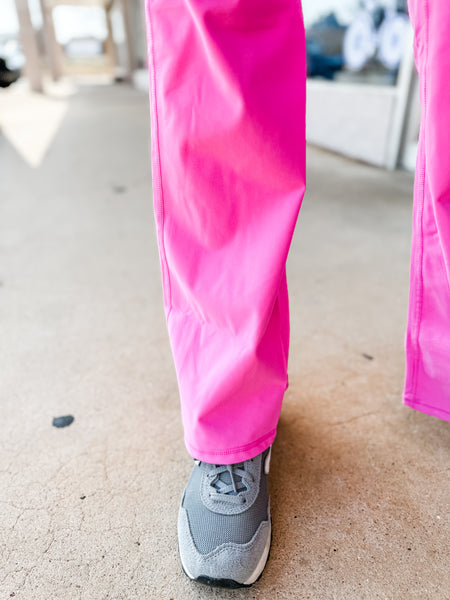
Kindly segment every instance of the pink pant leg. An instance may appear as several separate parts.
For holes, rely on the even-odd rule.
[[[415,56],[420,79],[422,116],[415,184],[414,213],[409,311],[406,341],[407,363],[404,401],[408,406],[450,421],[450,40],[450,2],[446,0],[410,0],[410,11],[415,33]]]
[[[151,81],[152,155],[155,210],[167,323],[179,385],[186,445],[191,455],[212,463],[233,463],[253,457],[272,443],[287,382],[289,323],[285,263],[305,187],[305,45],[300,0],[147,0],[147,27]]]

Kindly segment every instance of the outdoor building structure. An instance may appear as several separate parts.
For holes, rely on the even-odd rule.
[[[143,62],[145,55],[145,41],[139,27],[140,22],[143,30],[143,0],[40,0],[45,53],[45,62],[54,80],[59,79],[64,73],[64,51],[57,39],[53,14],[54,9],[61,6],[100,8],[104,10],[108,34],[104,44],[105,53],[112,67],[122,67],[123,76],[126,80],[131,81],[138,64]],[[28,0],[15,0],[20,29],[20,37],[26,62],[25,71],[33,91],[42,92],[43,66],[37,41],[37,34],[32,25]],[[112,17],[113,12],[119,13],[122,22],[120,39],[116,41],[113,30]],[[140,44],[138,48],[136,41]]]
[[[326,0],[331,12],[315,22],[308,18],[314,0],[303,0],[307,32],[308,72],[311,65],[311,43],[314,50],[321,41],[325,49],[319,59],[333,61],[330,71],[309,72],[308,84],[307,139],[310,143],[389,170],[399,167],[414,171],[420,115],[417,80],[412,49],[412,33],[404,6],[399,13],[385,0],[361,6],[343,25],[339,20],[345,2]],[[148,88],[148,75],[146,71],[146,53],[144,0],[39,0],[42,16],[41,44],[45,51],[45,56],[40,56],[38,40],[30,18],[28,0],[15,0],[20,27],[20,36],[26,61],[25,71],[33,91],[42,93],[44,69],[55,81],[63,75],[79,74],[64,47],[58,42],[53,10],[62,6],[99,8],[104,10],[107,32],[103,45],[102,62],[97,61],[98,70],[108,71],[116,80],[126,81],[142,88]],[[383,61],[388,63],[397,52],[397,63],[389,69],[370,68],[376,63],[379,54],[384,54]],[[85,69],[95,72],[95,61],[86,61]],[[402,37],[404,48],[400,58],[398,43]],[[352,63],[348,69],[341,65],[346,61]],[[388,25],[392,26],[390,39]],[[369,68],[363,64],[366,57]],[[386,49],[374,48],[378,44]],[[381,10],[383,18],[378,17]]]

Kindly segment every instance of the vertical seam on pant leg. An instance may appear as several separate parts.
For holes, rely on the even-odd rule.
[[[413,375],[412,396],[415,397],[417,389],[418,381],[419,345],[419,340],[422,320],[423,304],[423,291],[424,287],[423,278],[423,262],[424,246],[423,223],[425,201],[427,152],[426,151],[426,133],[428,118],[427,109],[428,111],[427,92],[427,76],[429,49],[429,1],[424,0],[424,10],[426,22],[424,30],[425,32],[425,54],[424,67],[422,73],[424,90],[423,101],[423,117],[424,121],[423,132],[423,178],[421,194],[420,220],[419,257],[419,266],[420,270],[417,287],[418,301],[416,325],[415,353],[413,367]]]
[[[286,378],[286,384],[285,391],[287,390],[289,383],[288,364],[289,358],[290,336],[290,317],[289,294],[287,283],[286,262],[285,262],[281,278],[278,287],[277,299],[279,314],[280,325],[279,330],[279,334],[281,350],[282,351],[285,368]],[[285,291],[287,298],[286,297],[287,311],[287,326],[288,330],[287,334],[288,338],[286,351],[285,349],[283,341],[282,325],[283,321],[283,315],[281,314],[282,308],[279,298],[280,294],[280,289],[284,282]]]
[[[156,84],[156,63],[154,49],[155,39],[153,33],[153,26],[151,12],[151,0],[147,0],[147,17],[148,29],[150,40],[150,50],[152,65],[152,92],[154,109],[155,123],[155,143],[157,154],[157,163],[159,183],[160,205],[161,212],[160,216],[161,222],[160,243],[162,267],[163,288],[166,295],[168,310],[167,319],[172,309],[172,295],[170,277],[165,247],[165,241],[164,237],[165,229],[165,210],[161,163],[160,143],[159,136],[159,123]]]

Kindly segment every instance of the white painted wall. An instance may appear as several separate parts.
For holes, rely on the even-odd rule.
[[[387,87],[308,80],[307,87],[307,141],[342,154],[380,166],[387,166],[389,154],[392,127],[395,114],[396,100],[395,89]]]

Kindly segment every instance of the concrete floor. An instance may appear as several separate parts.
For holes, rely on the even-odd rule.
[[[403,342],[407,305],[411,214],[412,176],[402,173],[388,173],[310,148],[308,187],[289,261],[292,320],[291,385],[286,397],[273,454],[271,482],[274,535],[271,557],[262,580],[249,590],[224,591],[205,588],[184,578],[177,557],[176,522],[178,503],[192,463],[183,446],[176,383],[164,322],[150,188],[148,104],[146,95],[127,87],[86,87],[67,100],[67,108],[44,159],[32,169],[4,136],[0,136],[1,174],[0,205],[0,409],[0,498],[1,598],[109,600],[272,599],[450,599],[449,504],[450,424],[401,406],[404,363]],[[62,430],[52,426],[53,416],[74,415],[74,423]]]

